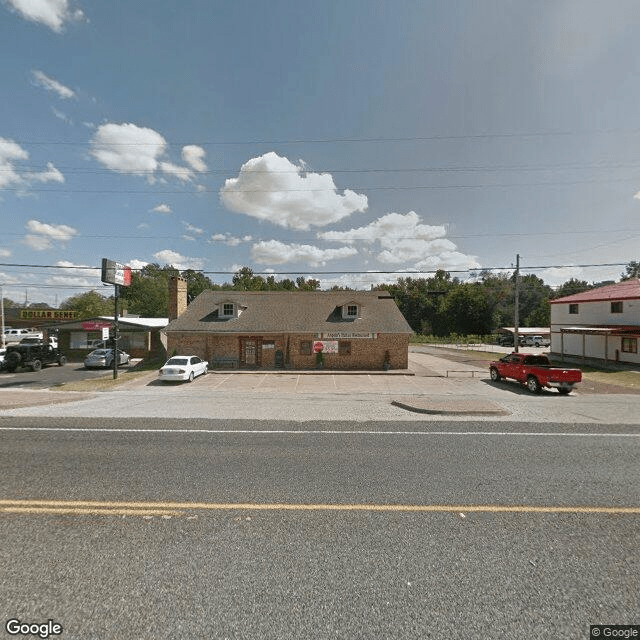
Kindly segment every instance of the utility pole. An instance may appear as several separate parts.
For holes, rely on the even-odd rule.
[[[519,353],[519,265],[520,257],[518,253],[516,259],[515,284],[515,292],[514,315],[514,351]]]
[[[2,334],[0,346],[3,348],[5,347],[5,324],[4,305],[3,284],[0,284],[0,304],[1,326]]]
[[[114,315],[113,348],[113,379],[116,380],[118,376],[118,370],[117,372],[118,362],[118,305],[120,289],[120,285],[116,284],[114,285],[115,291],[114,302]]]

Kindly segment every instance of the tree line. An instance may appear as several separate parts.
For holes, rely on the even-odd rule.
[[[487,271],[480,272],[473,282],[464,282],[442,269],[429,278],[399,278],[394,284],[381,284],[374,289],[390,293],[412,329],[417,333],[446,337],[452,334],[467,335],[488,335],[501,326],[514,326],[515,274],[497,274]],[[313,279],[299,278],[276,280],[275,276],[262,277],[247,267],[240,268],[228,283],[216,284],[201,272],[190,270],[180,271],[169,265],[149,264],[133,274],[131,286],[121,288],[121,309],[143,317],[167,317],[169,305],[169,278],[181,275],[187,282],[187,297],[189,302],[205,290],[277,291],[320,291],[320,281]],[[610,281],[594,283],[572,278],[554,290],[536,275],[528,274],[519,276],[519,325],[523,327],[545,327],[550,325],[550,300],[578,293],[614,282]],[[106,297],[97,291],[91,291],[65,299],[59,308],[76,310],[80,319],[114,314],[114,296]],[[621,281],[640,277],[640,261],[631,261],[620,277]],[[47,303],[31,303],[29,308],[48,308]],[[21,306],[5,297],[5,307]],[[352,290],[347,287],[334,286],[331,290]]]

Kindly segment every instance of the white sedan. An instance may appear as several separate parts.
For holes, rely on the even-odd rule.
[[[159,379],[163,381],[187,381],[192,382],[196,376],[208,373],[208,362],[202,360],[196,356],[175,356],[170,358],[158,372]]]

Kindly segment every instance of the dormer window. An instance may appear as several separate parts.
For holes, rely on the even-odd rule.
[[[356,320],[360,316],[361,312],[361,306],[354,302],[350,302],[341,306],[341,313],[342,319],[349,320]]]
[[[224,303],[222,306],[222,316],[229,317],[231,317],[235,315],[234,311],[234,304],[232,303]]]

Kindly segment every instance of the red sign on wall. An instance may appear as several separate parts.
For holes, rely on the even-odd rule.
[[[96,331],[100,330],[104,328],[111,328],[111,322],[82,322],[82,328],[87,331]]]

